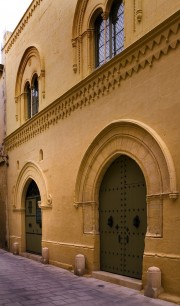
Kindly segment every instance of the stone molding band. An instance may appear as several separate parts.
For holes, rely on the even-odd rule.
[[[69,116],[74,112],[94,102],[104,95],[106,95],[113,90],[120,86],[121,82],[128,78],[133,76],[133,74],[138,72],[142,69],[149,67],[162,56],[166,55],[172,50],[178,48],[180,40],[180,11],[179,11],[169,18],[169,22],[166,21],[123,51],[122,53],[116,56],[109,62],[104,65],[79,83],[32,118],[15,131],[5,138],[5,143],[6,151],[10,151],[29,141],[31,139],[44,132],[52,126]]]
[[[176,200],[179,196],[179,192],[173,192],[175,193],[170,192],[168,193],[152,194],[150,194],[146,195],[146,199],[147,203],[152,199],[158,198],[160,199],[164,199],[169,197],[169,199],[174,200]],[[84,202],[74,202],[73,205],[75,208],[83,207],[83,205],[97,205],[97,203],[92,201],[86,201]]]
[[[34,12],[38,6],[43,0],[37,0],[32,2],[30,6],[26,13],[25,14],[22,20],[17,26],[12,34],[12,35],[7,42],[3,48],[7,54],[12,47],[26,26],[26,25],[29,21],[29,20],[32,16]]]

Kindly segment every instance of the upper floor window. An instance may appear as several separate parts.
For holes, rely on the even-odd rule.
[[[25,88],[25,103],[26,115],[27,113],[26,118],[29,119],[35,115],[37,112],[38,114],[39,106],[39,96],[38,81],[38,77],[36,73],[35,76],[34,76],[31,84],[31,86],[29,82],[26,83]]]
[[[39,112],[45,105],[43,104],[45,97],[45,69],[43,56],[39,52],[36,47],[30,46],[32,47],[27,48],[23,55],[21,60],[19,66],[17,73],[15,89],[15,108],[16,112],[15,116],[20,125],[24,124],[27,120],[31,118]]]
[[[122,1],[118,0],[114,0],[112,6],[111,5],[111,10],[107,19],[102,17],[102,15],[100,15],[96,18],[95,23],[95,64],[97,68],[119,53],[123,50],[124,46],[124,7]]]
[[[27,110],[27,119],[31,118],[31,89],[30,84],[28,81],[25,86],[25,91],[24,89],[25,95],[25,102]]]
[[[39,96],[38,81],[38,77],[36,74],[33,80],[32,87],[32,116],[36,114],[37,112],[38,114],[39,104]]]

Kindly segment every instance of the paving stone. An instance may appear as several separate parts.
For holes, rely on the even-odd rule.
[[[7,306],[23,306],[29,305],[34,306],[38,305],[49,306],[58,305],[81,306],[141,306],[175,306],[176,304],[166,302],[161,300],[148,298],[141,294],[140,292],[117,285],[91,278],[80,277],[76,276],[70,272],[54,266],[42,264],[20,256],[15,256],[12,254],[0,249],[0,305]]]

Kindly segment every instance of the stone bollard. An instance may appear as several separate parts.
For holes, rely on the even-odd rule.
[[[85,273],[85,256],[81,254],[77,254],[79,255],[76,255],[75,260],[75,267],[74,274],[75,274],[79,276],[83,276]]]
[[[47,264],[49,263],[49,249],[47,247],[43,247],[45,248],[42,248],[42,263]]]
[[[18,242],[14,242],[13,245],[13,254],[15,255],[19,255],[19,243]]]
[[[159,294],[160,294],[162,290],[161,283],[161,273],[160,268],[152,266],[154,267],[149,267],[147,273],[147,286],[146,286],[144,291],[144,295],[153,298],[157,298]]]

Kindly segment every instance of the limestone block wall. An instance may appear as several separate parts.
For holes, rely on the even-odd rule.
[[[22,60],[27,53],[28,48],[33,48],[37,50],[41,69],[38,73],[41,89],[40,102],[40,111],[49,105],[81,80],[94,71],[94,55],[93,30],[92,17],[98,7],[107,15],[111,2],[105,0],[101,2],[96,0],[90,1],[73,1],[67,0],[60,5],[58,0],[50,1],[38,0],[34,0],[11,36],[5,44],[3,49],[6,59],[6,69],[7,99],[12,102],[7,104],[7,136],[24,123],[17,116],[18,99],[22,99],[22,95],[19,95],[16,90],[18,84],[25,66],[21,66],[21,64],[31,66],[32,57],[34,61],[34,54],[31,54],[31,61],[28,57],[28,61],[23,63]],[[180,9],[180,4],[178,0],[170,1],[165,0],[141,1],[143,0],[129,1],[124,1],[125,13],[124,25],[125,31],[125,49],[165,20]],[[137,14],[142,11],[142,17],[140,21],[137,20]]]
[[[147,267],[156,265],[161,269],[163,286],[166,292],[179,295],[180,248],[179,237],[179,224],[180,204],[179,196],[180,184],[180,154],[178,144],[179,119],[180,73],[180,59],[179,44],[180,40],[179,11],[179,1],[124,1],[126,13],[130,19],[126,23],[126,47],[123,52],[95,71],[91,62],[87,62],[91,55],[90,39],[92,38],[88,31],[90,23],[89,14],[93,14],[96,5],[105,10],[110,1],[64,1],[60,7],[59,0],[50,1],[34,0],[30,9],[23,18],[21,31],[19,25],[5,46],[7,82],[7,136],[5,140],[5,147],[9,157],[9,166],[7,170],[8,192],[8,213],[9,245],[11,251],[13,242],[19,241],[21,253],[26,250],[25,226],[25,197],[29,179],[35,180],[40,191],[42,215],[42,247],[49,247],[49,262],[72,269],[76,254],[81,253],[86,256],[86,267],[89,272],[100,268],[99,248],[98,197],[100,183],[106,170],[113,160],[121,154],[126,154],[135,160],[143,171],[147,187],[148,226],[145,241],[145,248],[143,262],[143,283],[145,284]],[[21,95],[16,97],[16,89],[20,89],[24,71],[30,73],[37,62],[40,84],[40,112],[29,120],[21,122],[17,114],[21,105]],[[152,9],[157,11],[152,15]],[[76,29],[71,30],[76,23]],[[154,25],[158,25],[154,30]]]
[[[6,165],[4,166],[0,166],[0,247],[3,248],[7,248],[8,246],[8,232],[7,227],[8,223],[7,222],[7,212],[6,208],[7,202],[7,193],[6,174]]]
[[[44,81],[44,92],[41,91],[40,100],[40,111],[64,93],[80,79],[80,76],[75,76],[72,67],[72,46],[71,42],[72,22],[72,18],[75,9],[76,1],[64,1],[63,7],[58,0],[50,1],[34,0],[30,9],[24,16],[23,20],[19,25],[8,42],[6,44],[3,51],[6,57],[6,64],[7,72],[6,76],[7,92],[7,100],[12,102],[7,104],[7,134],[9,134],[19,127],[22,123],[18,117],[17,121],[16,113],[17,104],[16,85],[22,73],[24,66],[19,70],[21,62],[28,48],[33,47],[38,50],[38,58],[41,64],[41,73],[37,70],[41,86]],[[31,62],[26,63],[27,67],[32,67],[35,56],[33,52],[31,55]],[[21,86],[25,86],[24,82]],[[13,73],[12,70],[12,64],[13,66]],[[44,62],[44,67],[42,67]]]
[[[5,93],[5,79],[4,68],[2,64],[0,66],[0,147],[2,144],[3,140],[5,136],[5,98],[6,100]]]
[[[85,77],[95,69],[95,55],[94,32],[94,21],[97,15],[97,11],[101,12],[105,21],[108,17],[112,1],[100,1],[94,0],[90,1],[86,0],[84,1],[78,0],[73,22],[72,38],[73,54],[73,69],[76,74],[80,74],[83,79]],[[173,1],[163,0],[162,1],[156,0],[151,1],[145,0],[123,0],[124,10],[124,48],[126,49],[136,41],[152,30],[168,18],[174,13],[180,9],[180,4],[178,0]]]
[[[20,241],[21,251],[25,251],[24,208],[24,191],[29,177],[35,179],[40,189],[42,210],[42,245],[49,248],[50,262],[62,266],[73,267],[75,255],[81,252],[86,256],[86,264],[89,271],[99,268],[98,201],[98,183],[111,160],[122,153],[130,155],[139,163],[145,175],[147,187],[147,199],[148,211],[151,215],[149,220],[150,232],[147,231],[143,264],[144,280],[148,266],[156,265],[161,268],[163,284],[165,290],[175,294],[179,294],[179,286],[177,282],[179,270],[179,234],[177,230],[179,210],[180,209],[178,196],[180,168],[178,147],[173,145],[178,141],[178,135],[174,132],[179,126],[178,114],[179,76],[174,79],[174,72],[179,69],[176,59],[180,56],[178,47],[155,61],[151,67],[147,67],[121,81],[121,85],[112,88],[99,98],[94,99],[88,104],[84,103],[66,117],[54,117],[45,128],[41,114],[33,122],[34,133],[30,126],[25,126],[15,135],[10,136],[6,141],[10,164],[8,168],[8,199],[10,247],[14,241]],[[126,129],[122,126],[122,135],[129,135],[129,140],[124,137],[122,141],[115,140],[114,144],[110,145],[108,151],[103,151],[99,158],[95,159],[97,172],[93,170],[92,164],[85,164],[93,171],[88,174],[84,173],[86,185],[77,185],[77,180],[85,154],[89,154],[88,148],[99,147],[100,141],[98,137],[105,127],[122,120],[129,122]],[[166,149],[162,149],[159,153],[151,139],[151,129],[158,135],[155,142],[164,142],[173,161],[173,166],[167,156],[161,163],[157,162],[161,155],[166,156]],[[157,179],[158,174],[146,152],[147,144],[155,159],[155,164],[161,173],[161,179]],[[139,143],[134,144],[130,142],[130,138],[141,139],[144,149],[140,149]],[[78,186],[83,189],[83,197],[78,199],[76,195]],[[149,127],[149,134],[139,130],[141,124]],[[91,191],[92,182],[96,183],[97,179],[97,184],[93,193]],[[169,92],[165,84],[171,84],[173,90]],[[139,122],[131,130],[131,121]],[[43,153],[43,160],[39,159],[41,149]],[[102,162],[105,166],[99,171]],[[51,114],[58,115],[52,109]],[[108,152],[110,159],[105,158]],[[157,187],[161,192],[156,194]],[[153,210],[153,204],[158,208]],[[58,111],[57,104],[54,109]],[[173,114],[174,120],[170,119]],[[173,112],[176,107],[176,114]]]
[[[1,248],[5,248],[8,246],[7,235],[7,213],[6,209],[7,199],[7,187],[6,168],[7,168],[6,164],[7,160],[6,158],[2,158],[1,155],[5,154],[4,148],[5,128],[5,109],[6,111],[5,105],[6,101],[5,84],[5,76],[4,69],[3,65],[0,65],[0,246]]]

